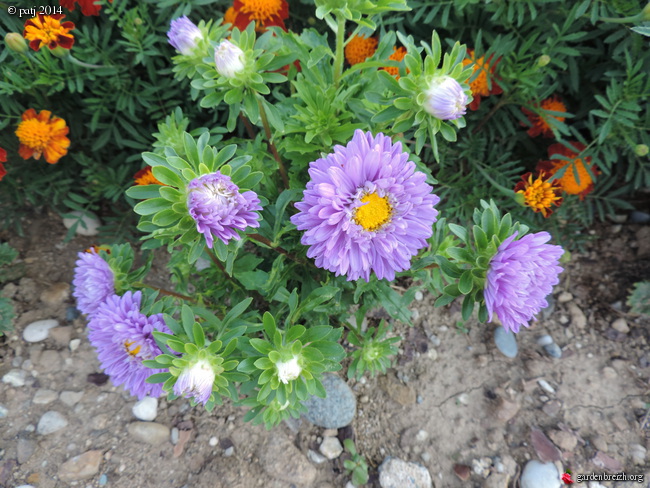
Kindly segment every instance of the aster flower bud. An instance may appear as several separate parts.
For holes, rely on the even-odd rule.
[[[27,52],[29,48],[25,40],[21,34],[13,32],[5,34],[5,43],[8,48],[13,51],[21,54]]]
[[[547,66],[550,62],[551,61],[551,57],[549,55],[543,54],[545,55],[542,55],[538,58],[537,63],[538,66],[541,67]]]
[[[174,386],[174,394],[187,398],[193,397],[197,402],[201,402],[205,405],[208,401],[212,393],[213,385],[215,378],[215,372],[208,360],[202,359],[184,369],[179,376]]]
[[[215,61],[217,72],[222,76],[229,78],[233,78],[244,69],[244,52],[237,46],[228,40],[224,40],[219,44],[215,50]]]
[[[640,157],[647,156],[650,151],[648,145],[644,144],[639,144],[635,146],[635,154]]]
[[[297,379],[300,375],[302,371],[302,367],[299,364],[297,356],[293,356],[290,360],[286,361],[281,361],[276,363],[276,367],[278,372],[278,378],[282,383],[286,384],[290,381]]]
[[[468,102],[468,98],[461,86],[455,79],[449,76],[439,76],[431,80],[429,87],[425,93],[426,97],[423,106],[425,111],[433,116],[442,120],[453,120],[462,117],[466,112],[466,106]]]
[[[170,29],[167,33],[169,43],[178,51],[185,56],[192,54],[193,49],[197,46],[197,40],[203,39],[203,35],[197,26],[185,16],[183,16],[171,21]]]

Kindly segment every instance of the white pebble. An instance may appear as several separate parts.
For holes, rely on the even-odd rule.
[[[176,426],[171,429],[171,433],[170,438],[172,444],[175,445],[178,443],[179,437],[179,430]]]
[[[49,333],[49,329],[54,328],[59,326],[59,321],[52,319],[48,319],[44,320],[41,320],[30,323],[23,331],[23,337],[25,341],[34,343],[39,342],[44,340],[48,337]]]
[[[25,385],[25,381],[27,376],[27,372],[23,370],[14,369],[5,374],[2,378],[2,382],[10,385],[16,387],[21,387]]]
[[[325,437],[319,448],[320,452],[327,458],[331,460],[337,458],[343,452],[343,448],[338,438],[336,437]]]
[[[327,461],[327,458],[320,454],[310,449],[309,448],[307,455],[308,458],[314,463],[318,465],[323,463]]]
[[[41,417],[38,423],[37,429],[37,433],[41,435],[48,435],[62,429],[68,425],[68,422],[64,416],[58,412],[54,411],[48,411]]]
[[[538,382],[539,386],[546,391],[551,394],[553,394],[555,393],[555,389],[546,381],[542,379],[541,378]]]
[[[415,294],[414,296],[416,301],[422,301],[424,297],[422,292],[418,290]]]
[[[97,216],[90,212],[83,212],[75,210],[67,213],[75,217],[69,218],[63,218],[63,224],[69,230],[75,223],[79,222],[75,230],[76,234],[84,236],[94,236],[98,234],[98,229],[101,224]]]
[[[72,339],[69,344],[69,347],[72,352],[73,352],[79,348],[81,341],[80,339]]]
[[[144,421],[154,421],[157,415],[158,402],[157,398],[151,397],[145,397],[134,405],[132,409],[133,415],[138,419]]]
[[[218,438],[213,436],[209,440],[209,444],[211,447],[215,447],[218,443]]]

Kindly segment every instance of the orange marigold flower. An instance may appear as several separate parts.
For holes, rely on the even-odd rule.
[[[374,37],[367,37],[360,35],[354,35],[347,43],[344,51],[346,59],[350,65],[361,63],[374,54],[377,48],[378,40]]]
[[[500,59],[497,59],[495,63],[491,64],[492,56],[490,56],[486,62],[483,56],[477,59],[475,57],[474,51],[470,49],[467,54],[470,57],[463,60],[462,63],[465,66],[474,62],[473,69],[473,75],[479,70],[479,74],[469,83],[473,96],[473,100],[469,105],[471,110],[478,110],[481,102],[481,98],[502,93],[502,89],[492,80],[488,80],[488,72],[491,78]]]
[[[6,162],[7,160],[7,155],[6,151],[2,148],[0,148],[0,182],[7,173],[6,169],[2,163]]]
[[[406,55],[407,51],[405,47],[394,47],[394,52],[389,58],[389,60],[398,61],[402,61]],[[386,71],[393,76],[395,76],[399,81],[400,76],[398,67],[391,66],[381,68]],[[407,73],[409,72],[407,69]]]
[[[66,16],[59,14],[46,16],[39,13],[36,17],[27,20],[24,26],[23,37],[29,41],[29,46],[36,51],[46,45],[51,51],[59,46],[66,49],[72,48],[74,41],[74,36],[68,33],[75,27],[74,23],[68,21],[61,23],[60,20]]]
[[[523,196],[523,204],[532,208],[534,212],[541,212],[545,218],[554,213],[550,206],[554,205],[559,206],[562,201],[560,194],[561,188],[557,182],[551,178],[544,180],[545,174],[542,170],[534,181],[531,171],[522,176],[522,181],[518,182],[514,189],[515,192]]]
[[[235,21],[237,17],[237,12],[236,12],[234,7],[232,6],[228,8],[224,14],[223,21],[224,24],[231,24],[231,28],[235,23]]]
[[[551,145],[548,149],[549,157],[554,154],[560,154],[567,159],[560,160],[540,161],[537,166],[537,171],[545,171],[554,176],[559,170],[566,167],[564,173],[556,180],[564,192],[575,195],[579,195],[581,200],[594,189],[594,184],[591,176],[587,168],[595,175],[597,172],[597,168],[591,164],[591,158],[577,158],[580,152],[585,149],[585,145],[575,141],[571,141],[570,144],[577,149],[578,153],[574,152],[570,149],[559,143]]]
[[[60,0],[60,5],[65,8],[71,11],[75,11],[75,4],[79,4],[81,11],[84,16],[98,16],[102,8],[101,4],[96,4],[95,1],[97,0]],[[112,3],[112,0],[108,1]]]
[[[136,185],[150,185],[154,184],[166,186],[161,182],[155,178],[155,177],[152,173],[152,166],[148,166],[135,173],[134,178]]]
[[[68,153],[67,149],[70,145],[70,140],[66,137],[69,132],[69,130],[64,119],[56,117],[50,119],[51,111],[43,110],[37,115],[35,110],[30,108],[22,114],[22,121],[15,132],[20,142],[18,154],[25,159],[32,157],[38,160],[43,153],[46,161],[51,164],[57,163],[61,157]]]
[[[284,20],[289,17],[287,0],[235,0],[233,6],[235,16],[233,20],[233,26],[241,30],[245,29],[251,21],[255,21],[256,25],[255,30],[258,32],[265,32],[269,26],[277,26],[286,31]]]
[[[98,254],[102,250],[106,252],[107,254],[111,254],[111,250],[109,246],[105,245],[99,245],[101,246],[96,245],[92,245],[89,249],[88,247],[84,252],[89,253],[94,253]]]
[[[541,134],[545,137],[553,137],[553,131],[547,121],[547,117],[552,117],[563,123],[566,117],[553,115],[539,115],[525,108],[522,108],[522,112],[526,115],[531,125],[530,129],[527,132],[529,136],[536,137]],[[565,105],[557,96],[553,96],[542,101],[541,105],[541,109],[546,111],[561,112],[566,113],[567,110]]]

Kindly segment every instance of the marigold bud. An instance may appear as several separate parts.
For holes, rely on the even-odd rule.
[[[650,148],[645,144],[639,144],[635,146],[635,154],[640,157],[646,156],[650,152]]]
[[[426,112],[442,120],[453,120],[462,117],[466,112],[466,106],[468,102],[468,98],[458,81],[449,76],[439,76],[431,80],[428,90],[425,93],[426,96],[423,107]]]
[[[14,52],[22,54],[27,52],[29,48],[23,36],[18,33],[10,32],[5,35],[5,43],[8,48]]]
[[[543,54],[545,55],[542,55],[538,58],[537,63],[538,66],[541,67],[547,66],[550,62],[551,61],[551,57],[549,55]]]
[[[233,78],[244,69],[244,52],[237,46],[228,40],[224,40],[219,44],[215,50],[215,59],[216,69],[219,74],[227,78]]]

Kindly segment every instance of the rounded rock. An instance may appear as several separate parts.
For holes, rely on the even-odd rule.
[[[48,435],[58,431],[64,428],[68,425],[68,421],[61,413],[54,411],[48,411],[41,417],[38,423],[36,430],[38,434],[43,435]]]
[[[538,338],[537,343],[540,346],[544,346],[549,345],[554,343],[554,342],[551,336],[547,334],[542,336]]]
[[[30,323],[23,331],[23,337],[25,341],[31,343],[40,342],[46,339],[49,334],[49,330],[59,326],[59,321],[52,319],[48,319],[44,320],[41,320]]]
[[[343,451],[343,448],[338,438],[336,437],[325,437],[319,448],[320,452],[327,458],[331,460],[335,459],[341,455]]]
[[[531,460],[525,466],[520,479],[520,484],[521,488],[561,488],[561,482],[558,471],[553,463],[542,463],[536,460]]]
[[[98,234],[98,228],[100,227],[101,223],[97,216],[90,212],[73,211],[67,213],[67,214],[75,217],[63,218],[63,224],[69,230],[74,224],[78,223],[75,230],[76,234],[84,236],[94,236]]]
[[[382,488],[432,488],[433,484],[429,471],[424,467],[416,463],[407,462],[397,458],[387,457],[379,467],[379,483]]]
[[[2,377],[2,382],[10,385],[14,387],[20,387],[24,386],[26,382],[27,372],[23,370],[15,369],[11,370]]]
[[[103,458],[102,451],[98,450],[91,450],[70,459],[61,465],[59,469],[58,474],[60,480],[66,482],[85,480],[91,478],[99,471],[99,467]]]
[[[136,440],[156,446],[162,445],[170,439],[170,429],[165,425],[153,422],[134,422],[129,424],[127,428],[130,435]]]
[[[146,397],[136,402],[132,409],[133,415],[138,419],[142,421],[154,421],[157,415],[158,402],[157,398],[151,397]]]
[[[558,359],[562,357],[562,350],[557,344],[553,343],[552,344],[544,345],[543,347],[547,354],[552,357],[554,358],[558,358]]]
[[[320,398],[313,395],[302,404],[308,409],[304,415],[307,420],[318,427],[338,429],[346,426],[350,424],[356,412],[356,399],[352,391],[345,381],[335,374],[327,373],[322,375],[322,383],[327,395],[326,398]]]
[[[615,330],[624,334],[627,334],[631,331],[627,322],[624,318],[619,318],[613,322],[611,326]]]
[[[508,331],[502,327],[496,327],[494,334],[494,341],[497,348],[503,355],[509,358],[515,358],[518,353],[518,349],[515,335],[512,331]]]

